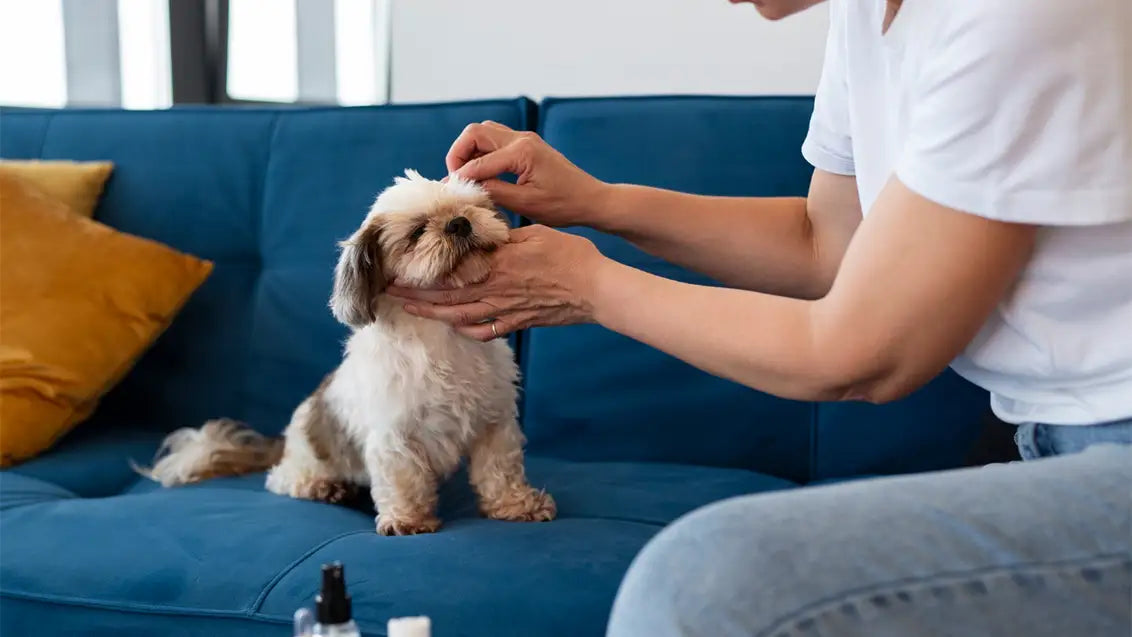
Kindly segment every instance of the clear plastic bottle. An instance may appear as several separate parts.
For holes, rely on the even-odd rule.
[[[305,607],[299,609],[294,616],[294,633],[296,637],[362,637],[352,617],[351,599],[346,590],[344,574],[344,568],[341,563],[336,562],[322,566],[322,579],[320,591],[315,600],[315,614]]]

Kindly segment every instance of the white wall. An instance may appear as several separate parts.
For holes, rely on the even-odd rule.
[[[395,103],[527,95],[536,99],[549,96],[699,93],[720,94],[813,94],[819,77],[828,18],[824,5],[778,22],[764,21],[750,4],[733,6],[724,0],[392,0],[392,96]]]

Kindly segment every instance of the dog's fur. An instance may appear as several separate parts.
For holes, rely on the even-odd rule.
[[[509,227],[480,186],[454,177],[442,183],[408,171],[378,196],[364,222],[341,246],[330,304],[334,317],[353,328],[342,363],[296,409],[282,439],[269,439],[233,421],[219,420],[169,435],[154,466],[141,472],[166,486],[267,470],[266,489],[292,497],[336,502],[345,499],[358,487],[369,486],[377,509],[377,532],[397,535],[436,531],[441,525],[436,513],[438,487],[467,456],[469,476],[485,516],[506,520],[542,521],[554,519],[557,509],[551,496],[530,486],[525,477],[522,448],[524,440],[516,420],[517,367],[505,339],[483,343],[461,336],[446,324],[409,315],[397,304],[382,297],[391,280],[407,286],[462,285],[488,276],[488,254],[507,240]],[[470,222],[470,233],[448,232],[449,222],[460,216]]]

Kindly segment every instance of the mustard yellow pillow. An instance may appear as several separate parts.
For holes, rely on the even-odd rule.
[[[0,174],[21,178],[28,184],[48,196],[61,202],[77,214],[88,218],[92,217],[106,182],[114,167],[112,162],[80,162],[65,160],[0,160]]]
[[[153,241],[123,233],[74,213],[59,201],[42,195],[23,179],[0,172],[0,419],[0,466],[7,467],[48,450],[58,438],[89,416],[103,395],[118,382],[162,332],[211,271],[212,263],[177,251]]]

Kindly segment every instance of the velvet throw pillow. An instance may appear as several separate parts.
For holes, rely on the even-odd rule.
[[[20,178],[40,192],[62,203],[75,213],[87,218],[92,217],[105,184],[113,169],[112,162],[81,162],[65,160],[0,160],[0,174]]]
[[[211,273],[212,263],[174,250],[160,243],[127,234],[86,218],[14,174],[0,170],[0,466],[7,467],[43,452],[92,412],[103,395],[117,383],[166,328],[182,306]]]

